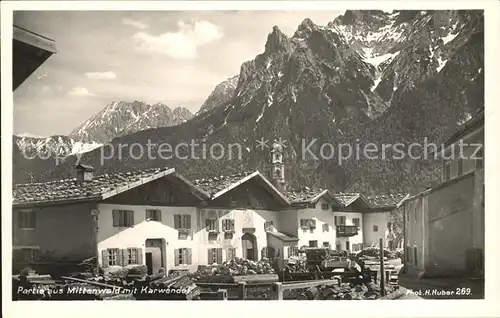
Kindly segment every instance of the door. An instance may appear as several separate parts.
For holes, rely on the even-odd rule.
[[[350,249],[350,242],[348,241],[346,241],[346,250],[349,251]]]
[[[257,254],[256,256],[257,248],[256,243],[255,236],[249,233],[245,233],[242,237],[242,255],[244,259],[253,260],[257,260]]]
[[[152,275],[153,273],[153,261],[152,252],[146,252],[145,257],[146,264],[148,273],[148,275]]]

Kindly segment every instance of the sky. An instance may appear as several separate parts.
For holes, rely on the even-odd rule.
[[[16,11],[14,15],[14,24],[55,40],[57,52],[36,70],[14,93],[14,133],[18,135],[41,136],[66,135],[114,100],[132,101],[137,100],[152,104],[160,102],[173,108],[183,106],[195,114],[216,85],[239,72],[242,63],[263,52],[267,37],[275,24],[287,35],[292,36],[299,24],[308,16],[317,25],[325,25],[343,12],[337,11]]]

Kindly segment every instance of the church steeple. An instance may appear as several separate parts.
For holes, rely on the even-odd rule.
[[[284,151],[282,143],[281,143],[274,139],[271,149],[271,167],[272,165],[271,174],[271,178],[274,184],[279,186],[284,190],[286,186],[285,174],[285,170],[283,157]]]

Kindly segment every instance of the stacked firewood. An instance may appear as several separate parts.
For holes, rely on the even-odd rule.
[[[380,288],[379,286],[373,283],[369,283],[357,285],[353,285],[347,283],[343,283],[339,286],[334,284],[316,287],[312,287],[305,289],[300,289],[288,291],[285,291],[283,295],[284,299],[311,300],[373,300],[381,297]],[[386,289],[386,294],[392,293],[395,289],[389,285]]]
[[[264,274],[274,274],[275,272],[270,263],[268,259],[263,259],[260,261],[255,261],[239,258],[224,262],[220,265],[204,266],[200,266],[197,271],[192,275],[195,277],[199,277],[212,275],[231,276],[251,275]]]

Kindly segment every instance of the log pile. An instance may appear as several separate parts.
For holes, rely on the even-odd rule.
[[[312,300],[372,300],[381,298],[380,287],[372,282],[358,285],[343,283],[339,286],[333,283],[329,285],[293,290],[284,292],[283,299]],[[386,289],[386,294],[392,293],[395,289],[389,285]]]
[[[204,276],[216,275],[225,276],[243,276],[247,275],[270,274],[274,274],[275,272],[270,263],[268,259],[263,259],[260,261],[255,261],[239,258],[224,262],[220,265],[204,266],[199,266],[197,271],[192,276],[199,279]]]

